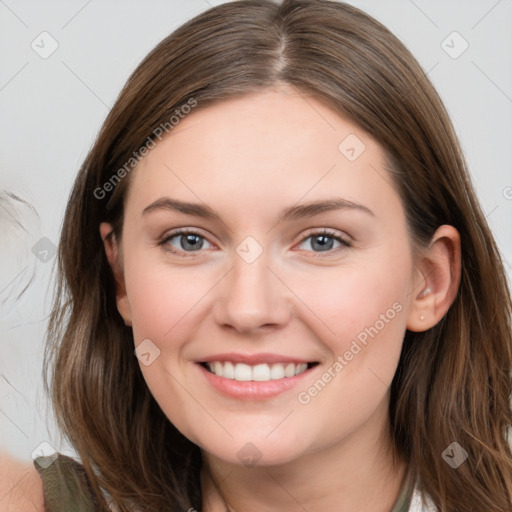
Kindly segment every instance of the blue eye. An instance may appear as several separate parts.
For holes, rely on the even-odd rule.
[[[198,256],[202,249],[210,249],[213,245],[205,237],[193,231],[186,230],[182,230],[164,237],[158,244],[171,253],[180,256]],[[330,230],[324,229],[324,230],[313,233],[302,239],[300,246],[307,243],[309,247],[303,250],[310,251],[316,253],[327,253],[334,252],[341,247],[351,247],[351,243]]]
[[[204,237],[195,232],[182,230],[182,231],[174,233],[164,238],[159,244],[163,246],[167,250],[175,254],[197,252],[204,248],[205,243],[211,245]],[[195,254],[191,255],[195,257]]]
[[[332,232],[328,230],[322,230],[321,232],[317,232],[309,235],[302,240],[301,245],[309,241],[309,245],[310,249],[305,250],[311,250],[314,252],[328,252],[339,248],[343,246],[350,247],[350,243],[346,240]],[[339,244],[335,247],[334,246],[335,244]]]

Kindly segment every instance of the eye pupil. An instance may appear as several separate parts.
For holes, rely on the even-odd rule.
[[[188,234],[186,235],[182,235],[181,242],[181,246],[183,250],[189,249],[196,250],[201,248],[202,246],[202,240],[200,236],[192,234]]]
[[[312,246],[315,247],[320,248],[321,251],[332,249],[332,246],[334,241],[332,237],[324,235],[318,235],[314,237],[313,238],[313,242]]]

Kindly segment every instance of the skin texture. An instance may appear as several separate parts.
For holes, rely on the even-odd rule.
[[[20,511],[33,512],[42,512],[44,509],[44,500],[41,480],[33,464],[19,461],[13,458],[8,453],[0,453],[0,512],[16,512]]]
[[[117,301],[120,314],[133,329],[135,346],[148,338],[161,352],[149,366],[140,364],[147,384],[168,418],[182,433],[202,448],[206,462],[203,472],[204,508],[209,511],[225,511],[223,501],[211,480],[220,483],[220,492],[233,509],[248,511],[338,510],[389,511],[396,499],[406,471],[404,461],[392,466],[390,435],[387,428],[390,383],[396,370],[405,329],[424,331],[439,322],[453,300],[459,280],[459,236],[451,226],[440,226],[428,247],[417,253],[411,246],[402,203],[385,169],[383,149],[367,134],[315,99],[285,87],[226,101],[191,114],[141,162],[131,177],[121,239],[106,238],[112,227],[103,223],[99,229],[117,282]],[[298,386],[266,400],[242,400],[222,395],[207,382],[195,361],[221,352],[256,353],[267,352],[298,357],[319,363]],[[376,334],[362,348],[307,404],[299,403],[298,394],[307,390],[349,350],[353,341],[370,326],[378,326]],[[372,214],[352,207],[279,222],[283,209],[304,202],[340,198],[368,207]],[[208,205],[221,219],[206,219],[159,207],[143,215],[146,207],[162,197]],[[183,248],[184,237],[158,242],[185,227],[205,238],[199,251]],[[355,134],[366,147],[355,161],[350,161],[338,147],[348,134]],[[251,264],[244,260],[236,249],[250,235],[264,251]],[[349,243],[349,247],[330,238],[331,250],[324,251],[314,242],[325,228]],[[252,442],[260,458],[255,467],[245,466],[239,455]],[[381,327],[382,314],[389,320]]]

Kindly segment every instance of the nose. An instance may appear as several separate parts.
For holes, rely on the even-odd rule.
[[[264,253],[258,259],[249,263],[235,253],[233,267],[220,284],[214,308],[216,322],[225,328],[231,328],[243,334],[253,333],[263,329],[280,328],[288,323],[291,315],[292,307],[292,294],[275,272],[270,267]]]

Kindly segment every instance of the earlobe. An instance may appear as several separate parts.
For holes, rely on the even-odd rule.
[[[417,332],[425,331],[436,325],[444,316],[455,299],[459,287],[461,270],[460,253],[460,236],[458,232],[453,226],[443,225],[438,228],[434,234],[430,246],[422,252],[417,261],[416,270],[418,277],[414,283],[407,322],[407,329]]]
[[[100,223],[100,235],[103,241],[106,255],[114,277],[116,288],[116,301],[118,310],[126,325],[131,326],[131,311],[127,295],[123,272],[119,245],[117,241],[111,224],[107,223]]]

